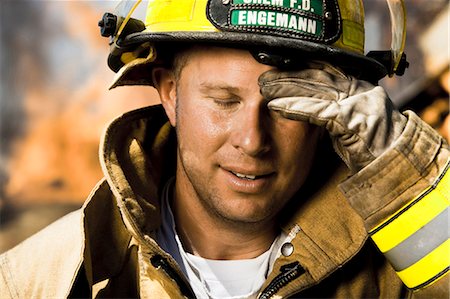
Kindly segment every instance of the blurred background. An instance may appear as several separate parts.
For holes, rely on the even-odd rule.
[[[100,136],[108,123],[117,116],[129,110],[159,102],[155,89],[148,87],[122,87],[109,91],[109,86],[115,74],[107,68],[108,40],[100,36],[97,24],[105,11],[113,11],[118,1],[44,1],[0,0],[0,252],[5,251],[61,216],[80,207],[98,180],[102,177],[97,155]],[[449,140],[449,0],[405,0],[408,11],[408,30],[406,51],[410,66],[404,77],[383,79],[381,83],[388,91],[396,105],[401,109],[412,109]],[[366,51],[389,49],[391,36],[388,10],[385,0],[364,0],[366,12]],[[137,15],[142,16],[145,10],[146,3],[142,3]]]

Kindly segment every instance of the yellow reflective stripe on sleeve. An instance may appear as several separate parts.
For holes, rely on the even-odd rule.
[[[409,237],[424,226],[438,215],[450,205],[450,173],[448,170],[450,164],[448,161],[443,173],[433,185],[395,214],[370,232],[372,239],[383,254],[390,250]]]
[[[450,160],[448,160],[444,169],[433,185],[401,209],[391,217],[369,232],[374,242],[389,260],[399,276],[408,288],[417,289],[427,286],[448,273],[450,266],[450,221],[449,217],[450,203]]]
[[[449,202],[444,198],[430,193],[427,197],[423,199],[412,208],[409,209],[383,229],[372,235],[372,239],[377,245],[381,252],[386,252],[396,246],[425,225],[449,206]]]
[[[397,273],[406,286],[411,289],[417,288],[419,286],[424,285],[424,286],[435,281],[441,277],[448,272],[448,268],[450,264],[450,240],[447,240],[433,251],[416,263],[406,269],[401,271]]]
[[[399,272],[411,266],[426,256],[450,238],[449,213],[450,208],[447,208],[425,226],[412,235],[404,241],[392,249],[384,253],[385,257],[389,260],[395,271]]]

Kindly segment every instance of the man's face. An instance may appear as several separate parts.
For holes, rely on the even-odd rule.
[[[318,135],[318,129],[306,123],[286,119],[267,109],[267,102],[259,92],[258,77],[264,72],[274,68],[258,63],[247,51],[224,48],[205,47],[191,50],[175,87],[171,87],[170,95],[175,103],[165,106],[172,125],[176,127],[178,142],[177,188],[184,188],[180,193],[215,217],[238,223],[252,223],[272,221],[286,203],[302,185],[310,169]]]

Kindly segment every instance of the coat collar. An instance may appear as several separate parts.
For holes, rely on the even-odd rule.
[[[285,209],[280,219],[283,224],[283,230],[287,233],[296,234],[291,242],[294,247],[294,252],[288,257],[281,255],[275,264],[272,272],[269,276],[266,285],[278,275],[283,265],[299,261],[306,273],[282,290],[285,294],[298,292],[310,285],[318,283],[342,266],[360,251],[368,236],[365,230],[363,220],[351,207],[337,187],[347,176],[347,169],[338,161],[334,159],[335,155],[331,150],[331,146],[326,146],[320,150],[312,171],[303,187]]]
[[[160,251],[152,236],[160,224],[159,200],[163,185],[175,171],[175,161],[176,145],[175,136],[160,105],[140,109],[124,114],[112,122],[106,131],[102,139],[100,154],[101,163],[106,181],[118,208],[111,207],[110,219],[104,221],[90,210],[102,196],[98,196],[94,193],[86,209],[86,217],[92,225],[87,224],[87,234],[98,235],[99,231],[121,232],[117,234],[110,234],[111,242],[124,242],[126,246],[115,243],[117,248],[107,260],[90,257],[97,264],[92,268],[99,267],[106,270],[92,272],[97,278],[112,275],[120,266],[110,266],[105,268],[105,264],[110,264],[113,256],[119,256],[124,254],[131,238],[155,251]],[[317,154],[319,158],[313,166],[313,171],[302,189],[285,210],[295,212],[281,214],[280,222],[284,231],[295,235],[292,241],[294,252],[288,257],[281,256],[276,262],[268,281],[277,275],[281,266],[295,260],[299,261],[306,271],[306,276],[298,280],[289,287],[297,290],[306,284],[316,283],[325,278],[357,253],[363,245],[367,237],[362,220],[351,207],[338,189],[338,184],[346,178],[347,173],[340,163],[336,163],[335,154],[330,151],[331,146],[326,146],[324,151]],[[100,242],[95,238],[90,238],[91,255],[95,256],[95,252],[104,252],[108,242]],[[118,225],[108,226],[109,220]]]

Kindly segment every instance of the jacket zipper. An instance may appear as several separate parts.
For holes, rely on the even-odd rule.
[[[261,299],[268,299],[278,292],[282,288],[290,282],[301,275],[301,274],[306,273],[302,266],[300,266],[299,262],[294,262],[289,264],[282,266],[280,270],[282,272],[274,278],[270,283],[263,291],[258,298]]]
[[[171,278],[172,278],[179,287],[181,291],[186,298],[191,298],[195,299],[196,297],[191,287],[186,282],[167,262],[165,258],[159,255],[154,255],[150,260],[151,264],[156,268],[160,268]]]

